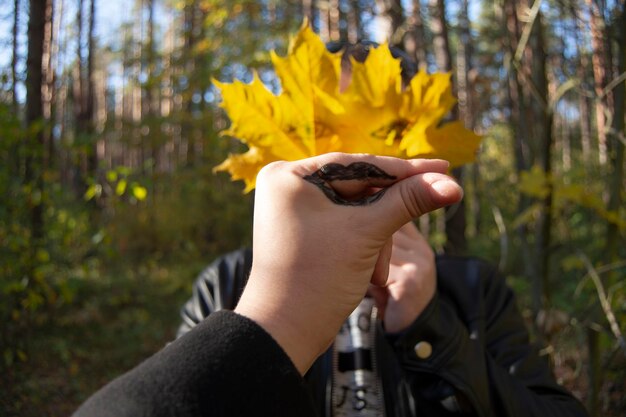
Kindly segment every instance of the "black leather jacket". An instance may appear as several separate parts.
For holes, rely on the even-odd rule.
[[[464,414],[481,416],[528,416],[545,417],[587,416],[586,411],[579,401],[554,381],[547,362],[529,342],[528,334],[515,303],[513,293],[490,265],[478,259],[440,256],[436,260],[438,283],[437,294],[426,309],[410,327],[400,334],[387,335],[379,322],[375,346],[377,368],[384,392],[386,416],[442,416]],[[251,250],[239,250],[220,257],[201,273],[194,284],[192,297],[181,310],[183,321],[177,334],[182,335],[211,313],[223,309],[233,309],[246,283],[252,261]],[[312,396],[321,415],[331,416],[329,394],[333,371],[332,348],[317,360],[305,377]],[[427,342],[432,348],[431,355],[417,354],[416,347],[420,342]]]

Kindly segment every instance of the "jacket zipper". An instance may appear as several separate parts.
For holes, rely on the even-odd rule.
[[[378,408],[381,412],[380,417],[385,417],[386,415],[383,397],[382,385],[379,373],[377,357],[376,337],[377,329],[376,322],[378,315],[377,307],[374,304],[370,316],[370,326],[374,326],[369,336],[370,337],[373,373],[374,374],[377,393],[377,402]],[[337,401],[338,359],[338,352],[333,345],[332,352],[331,392],[330,399],[330,404],[326,404],[326,408],[328,411],[328,416],[332,417],[334,413],[334,408]]]

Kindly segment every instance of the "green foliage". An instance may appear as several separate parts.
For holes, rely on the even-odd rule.
[[[161,259],[205,259],[207,262],[216,255],[251,243],[252,202],[250,195],[243,195],[241,185],[229,181],[225,175],[217,177],[212,173],[212,166],[208,164],[194,169],[187,169],[170,176],[155,177],[151,186],[152,192],[143,204],[124,204],[120,202],[112,204],[112,215],[107,228],[112,244],[122,256],[128,255],[135,259],[151,256]]]

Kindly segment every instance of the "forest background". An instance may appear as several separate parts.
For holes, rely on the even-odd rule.
[[[251,243],[252,194],[244,195],[242,183],[232,183],[225,174],[213,175],[212,168],[243,145],[217,134],[229,124],[210,79],[250,81],[253,68],[275,93],[281,89],[268,61],[270,49],[285,54],[287,42],[306,16],[324,40],[385,40],[405,50],[426,71],[451,71],[458,103],[452,115],[485,137],[476,162],[454,172],[467,190],[463,204],[420,218],[419,225],[437,250],[481,256],[498,265],[517,292],[520,306],[533,336],[551,362],[558,380],[572,390],[596,416],[626,416],[626,247],[624,95],[625,91],[626,17],[624,0],[290,0],[139,0],[126,4],[88,0],[2,0],[0,15],[0,415],[66,416],[94,390],[174,338],[180,304],[189,296],[194,276],[216,255]]]

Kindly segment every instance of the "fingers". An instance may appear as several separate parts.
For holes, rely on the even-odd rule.
[[[385,312],[387,307],[389,295],[388,289],[386,287],[382,287],[371,285],[368,289],[368,294],[374,298],[375,303],[378,310],[378,317],[382,320],[384,320]]]
[[[430,159],[404,160],[391,157],[387,157],[364,154],[330,153],[298,161],[293,171],[303,177],[321,169],[325,165],[331,163],[335,163],[347,166],[356,162],[363,162],[374,165],[386,173],[391,176],[395,176],[397,180],[401,180],[417,174],[429,172],[434,172],[445,174],[448,170],[449,164],[446,160]],[[389,185],[389,181],[378,185]]]
[[[416,237],[411,231],[409,227],[412,223],[411,221],[403,226],[397,231],[393,234],[393,240],[394,248],[399,248],[408,249],[413,247]]]
[[[409,222],[401,227],[393,236],[393,249],[394,253],[392,256],[392,261],[402,253],[406,253],[408,255],[402,256],[402,260],[411,253],[424,256],[432,251],[432,249],[427,241],[417,228],[413,222]],[[395,255],[397,251],[398,256]]]
[[[392,239],[389,239],[380,251],[374,270],[371,281],[371,283],[377,286],[382,287],[386,284],[389,274],[390,263],[390,259],[392,255]]]
[[[369,155],[362,155],[333,153],[296,162],[292,164],[295,174],[308,182],[318,187],[329,200],[337,205],[358,206],[370,205],[382,198],[388,188],[396,182],[414,175],[433,172],[440,173],[447,172],[448,162],[441,160],[403,160],[394,158]]]
[[[436,172],[428,172],[421,174],[416,174],[398,182],[389,188],[384,198],[377,204],[371,207],[376,211],[373,215],[384,217],[388,220],[381,225],[387,226],[394,232],[409,221],[426,213],[459,201],[463,195],[461,187],[449,176]]]
[[[462,196],[462,189],[453,179],[445,174],[449,165],[447,161],[439,160],[407,160],[363,154],[330,153],[292,163],[293,173],[319,187],[331,202],[342,205],[361,205],[376,206],[372,213],[376,218],[368,221],[378,221],[387,233],[392,233],[408,221],[430,211],[459,201]],[[354,164],[366,165],[371,168],[356,172],[350,168]],[[333,172],[327,172],[330,164]],[[381,204],[373,204],[381,200]]]

